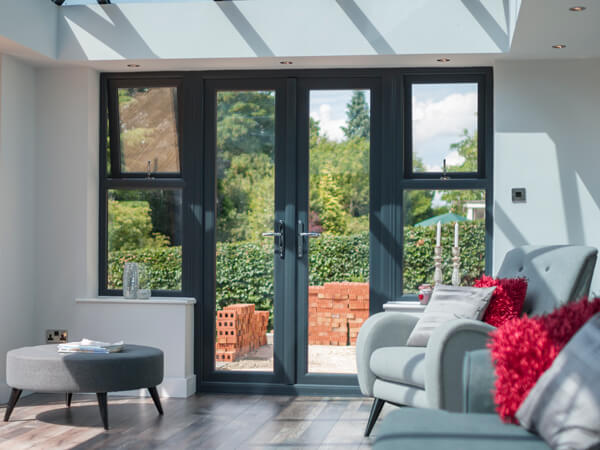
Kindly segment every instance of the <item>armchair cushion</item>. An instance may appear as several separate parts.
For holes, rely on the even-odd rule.
[[[422,316],[417,323],[409,337],[407,343],[408,346],[418,346],[422,347],[426,346],[433,331],[442,323],[457,319],[471,319],[480,320],[483,316],[490,301],[492,295],[496,287],[476,288],[468,287],[437,285],[434,289],[432,296]]]
[[[382,312],[371,316],[361,327],[356,346],[356,354],[359,386],[363,395],[370,396],[374,395],[373,387],[377,377],[371,370],[370,365],[370,359],[373,352],[382,347],[405,346],[407,339],[418,320],[416,317],[406,314],[395,312]]]
[[[410,385],[423,389],[425,385],[425,353],[426,349],[422,347],[408,347],[386,347],[375,350],[371,357],[370,363],[371,371],[379,378],[388,381]]]
[[[467,413],[495,413],[495,408],[493,394],[495,375],[490,353],[490,350],[475,350],[466,353],[463,363],[463,411]]]

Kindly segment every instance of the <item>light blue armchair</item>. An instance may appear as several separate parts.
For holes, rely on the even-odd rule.
[[[395,405],[462,411],[462,366],[465,352],[485,348],[489,333],[493,327],[481,321],[458,319],[443,324],[435,330],[426,347],[414,347],[404,346],[418,319],[412,316],[396,312],[386,312],[373,315],[363,325],[358,336],[356,352],[359,384],[363,395],[375,398],[364,436],[369,435],[386,401]],[[597,257],[597,249],[583,246],[523,246],[507,252],[497,276],[503,278],[524,277],[528,278],[528,289],[522,312],[532,316],[546,313],[565,303],[588,295]]]

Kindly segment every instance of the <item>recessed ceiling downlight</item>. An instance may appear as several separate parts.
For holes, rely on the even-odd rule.
[[[569,8],[569,11],[576,12],[581,12],[587,9],[583,6],[574,6]]]
[[[551,48],[558,49],[562,49],[566,48],[566,44],[556,44],[551,46],[553,47]]]
[[[127,67],[134,68],[139,68],[140,66],[141,65],[137,64],[131,63],[133,64],[127,64]]]
[[[451,60],[449,58],[443,57],[436,60],[438,62],[447,63],[445,62],[450,62]]]

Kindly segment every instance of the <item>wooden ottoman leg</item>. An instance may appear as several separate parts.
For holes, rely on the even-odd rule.
[[[99,406],[101,416],[105,430],[109,430],[108,421],[107,398],[107,393],[97,393],[98,404]]]
[[[150,387],[151,388],[148,388],[149,392],[160,415],[164,415],[159,395],[157,391],[156,387]]]
[[[13,388],[12,389],[5,413],[4,420],[6,422],[8,422],[14,408],[16,404],[19,399],[22,392],[22,390]]]
[[[67,408],[70,408],[71,406],[72,397],[72,393],[66,393],[66,404]]]

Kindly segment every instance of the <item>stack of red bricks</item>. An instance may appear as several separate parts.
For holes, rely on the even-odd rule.
[[[339,346],[356,345],[356,341],[360,328],[369,316],[369,283],[335,282],[337,283],[326,283],[322,286],[310,286],[308,299],[309,315],[308,337],[309,345],[335,345]]]
[[[266,344],[267,340],[266,335],[269,317],[269,311],[255,311],[255,304],[234,304],[226,307],[222,310],[217,312],[216,329],[217,336],[215,358],[217,362],[231,362],[248,353]]]

